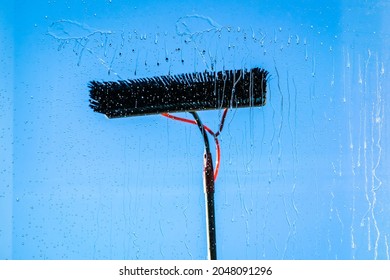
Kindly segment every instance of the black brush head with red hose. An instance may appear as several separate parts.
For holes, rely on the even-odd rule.
[[[266,99],[266,81],[268,72],[260,68],[253,68],[249,70],[244,69],[213,72],[192,73],[145,78],[129,80],[101,82],[92,80],[89,84],[90,92],[90,107],[96,112],[104,114],[109,118],[113,118],[155,114],[170,112],[185,112],[203,110],[208,110],[226,108],[235,108],[261,106],[265,105]]]
[[[259,106],[265,105],[266,99],[266,81],[268,72],[259,68],[254,68],[249,70],[234,70],[162,76],[115,82],[101,82],[93,81],[89,83],[90,93],[90,107],[96,112],[102,113],[110,118],[114,118],[154,114],[161,114],[172,119],[198,125],[205,142],[204,167],[204,183],[206,198],[206,211],[208,243],[208,257],[212,260],[217,259],[215,220],[214,193],[214,182],[218,174],[219,162],[219,146],[217,138],[222,129],[227,110],[227,108],[235,108]],[[215,133],[202,123],[196,111],[203,110],[221,109],[225,108],[220,124],[219,131]],[[215,139],[217,150],[217,165],[216,172],[214,172],[212,157],[210,151],[207,133],[211,134]],[[190,112],[193,116],[195,121],[173,116],[169,114],[174,112]]]

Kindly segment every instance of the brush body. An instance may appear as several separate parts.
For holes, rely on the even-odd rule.
[[[236,108],[257,106],[261,106],[265,105],[266,99],[266,80],[268,72],[260,68],[255,68],[248,70],[233,70],[161,76],[157,77],[135,79],[133,80],[101,82],[95,81],[90,82],[89,86],[90,90],[90,107],[96,112],[104,114],[109,118],[113,118],[134,116],[154,114],[218,109],[225,108]]]

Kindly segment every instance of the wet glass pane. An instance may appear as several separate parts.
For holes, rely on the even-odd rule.
[[[215,185],[215,214],[217,254],[219,259],[389,259],[390,232],[389,143],[389,33],[390,5],[388,1],[211,1],[71,1],[11,1],[1,4],[0,31],[2,46],[0,50],[0,151],[0,259],[207,259],[206,208],[203,181],[203,138],[197,125],[173,120],[157,114],[114,118],[108,118],[90,108],[90,82],[144,81],[141,91],[147,91],[153,77],[167,77],[186,73],[200,76],[226,70],[246,71],[258,67],[268,71],[265,106],[229,106],[223,129],[218,137],[221,153],[219,173]],[[224,113],[222,105],[215,109],[197,112],[203,123],[216,133]],[[217,155],[214,137],[208,135],[215,168]],[[174,116],[194,120],[191,113],[178,111]]]

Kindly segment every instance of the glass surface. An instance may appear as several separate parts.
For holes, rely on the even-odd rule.
[[[390,231],[389,83],[390,1],[269,1],[131,1],[115,0],[2,1],[0,12],[1,60],[0,77],[0,259],[205,259],[207,255],[205,208],[202,175],[204,145],[199,129],[194,125],[177,122],[158,115],[110,119],[89,109],[89,81],[113,81],[173,74],[261,67],[269,71],[267,104],[261,108],[229,109],[223,131],[219,137],[221,148],[221,165],[215,188],[217,250],[219,259],[389,259]],[[199,112],[202,122],[217,131],[223,110]],[[179,117],[192,118],[189,113],[179,113]],[[214,142],[209,138],[214,157]]]

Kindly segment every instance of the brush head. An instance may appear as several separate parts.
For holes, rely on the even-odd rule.
[[[229,108],[236,108],[257,106],[261,106],[265,105],[266,99],[266,80],[268,72],[259,68],[255,68],[248,70],[231,70],[215,72],[209,72],[173,75],[155,77],[113,82],[104,82],[92,81],[89,83],[90,93],[90,107],[96,112],[103,113],[109,118],[113,118],[135,116],[152,114],[180,112]]]

